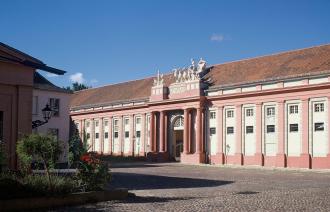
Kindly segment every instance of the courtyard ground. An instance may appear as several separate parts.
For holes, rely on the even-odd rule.
[[[112,201],[73,207],[68,207],[57,210],[59,211],[170,211],[330,211],[330,172],[292,171],[294,170],[275,170],[255,168],[241,168],[206,166],[190,165],[184,165],[176,163],[147,163],[135,162],[137,163],[115,164],[111,169],[113,176],[113,180],[110,186],[117,188],[124,187],[129,189],[134,194],[124,201]]]

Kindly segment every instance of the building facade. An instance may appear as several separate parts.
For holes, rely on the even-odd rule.
[[[92,151],[96,151],[104,154],[146,156],[155,161],[178,160],[184,163],[197,163],[253,165],[276,167],[288,167],[321,169],[330,168],[330,115],[328,108],[330,97],[330,44],[315,47],[211,66],[206,66],[206,62],[201,59],[197,64],[192,60],[191,65],[186,68],[175,69],[172,73],[164,75],[158,73],[156,77],[132,81],[76,92],[71,101],[71,115],[81,136],[90,146]]]
[[[48,66],[41,61],[26,54],[5,44],[0,42],[0,145],[4,148],[6,156],[6,167],[14,170],[17,166],[16,147],[16,142],[24,135],[29,135],[32,131],[32,102],[34,79],[34,74],[37,69],[43,70],[55,74],[63,75],[65,72]]]
[[[51,118],[47,124],[42,125],[32,131],[36,133],[45,134],[50,134],[56,137],[61,147],[62,152],[58,162],[64,163],[68,161],[69,140],[70,130],[70,124],[69,107],[70,99],[72,92],[62,88],[56,86],[50,82],[37,72],[35,72],[34,77],[33,95],[32,106],[32,121],[39,120],[43,120],[42,110],[47,104],[52,109],[53,113]]]

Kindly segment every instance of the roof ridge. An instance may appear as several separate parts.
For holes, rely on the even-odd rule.
[[[6,44],[2,42],[0,42],[0,46],[2,46],[6,48],[11,51],[16,52],[14,53],[20,54],[24,56],[29,58],[35,62],[45,65],[43,64],[45,63],[40,60],[32,56],[17,49]]]
[[[309,49],[322,47],[325,46],[329,46],[330,44],[330,43],[326,43],[328,44],[322,44],[309,47],[301,48],[292,50],[276,52],[275,53],[271,53],[266,55],[251,57],[246,58],[242,59],[235,60],[222,63],[218,63],[218,64],[211,65],[211,67],[214,66],[224,65],[227,64],[239,62],[250,60],[263,58],[268,57],[284,54],[289,53],[301,51]]]
[[[109,84],[101,86],[85,89],[77,91],[74,91],[74,93],[82,92],[88,90],[96,89],[110,86],[123,84],[126,83],[137,81],[144,80],[151,78],[156,78],[156,74],[155,76],[148,76],[144,78],[137,79],[125,81],[120,82],[116,83]],[[167,72],[163,74],[165,75],[163,76],[167,75],[170,75],[171,73],[172,72]]]
[[[259,56],[248,58],[231,61],[227,62],[209,65],[208,67],[211,67],[223,65],[233,63],[245,61],[262,58],[274,56],[288,53],[292,52],[296,52],[314,48],[318,48],[324,46],[330,45],[330,43],[326,43],[328,44],[322,44],[309,47],[291,50],[278,52],[266,55]],[[155,77],[157,76],[148,76],[148,77],[132,80],[124,81],[116,83],[109,84],[92,88],[76,91],[73,93],[77,93],[82,92],[88,90],[97,89],[110,86],[118,85],[131,82],[142,80],[144,80]],[[171,71],[164,73],[164,77],[166,75],[170,75],[171,73]]]

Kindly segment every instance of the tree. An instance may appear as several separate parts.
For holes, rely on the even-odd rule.
[[[72,86],[63,87],[65,88],[65,89],[73,91],[78,91],[86,89],[91,88],[91,86],[88,86],[82,83],[74,82],[76,83],[72,83]]]
[[[30,166],[33,161],[39,163],[43,164],[48,180],[48,185],[50,190],[53,191],[52,181],[50,173],[50,169],[54,168],[56,162],[58,158],[61,153],[61,150],[58,142],[54,136],[48,135],[31,134],[22,138],[22,139],[18,141],[16,151],[18,156],[21,164],[26,171]]]

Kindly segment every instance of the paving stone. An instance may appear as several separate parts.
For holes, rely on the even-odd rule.
[[[268,170],[264,169],[246,169],[221,167],[184,165],[175,163],[156,164],[148,164],[136,163],[122,166],[118,165],[112,169],[113,175],[113,180],[110,186],[111,188],[125,187],[135,194],[124,201],[112,201],[73,207],[60,208],[56,211],[92,211],[96,210],[103,211],[330,211],[330,173],[321,173],[301,171]]]

